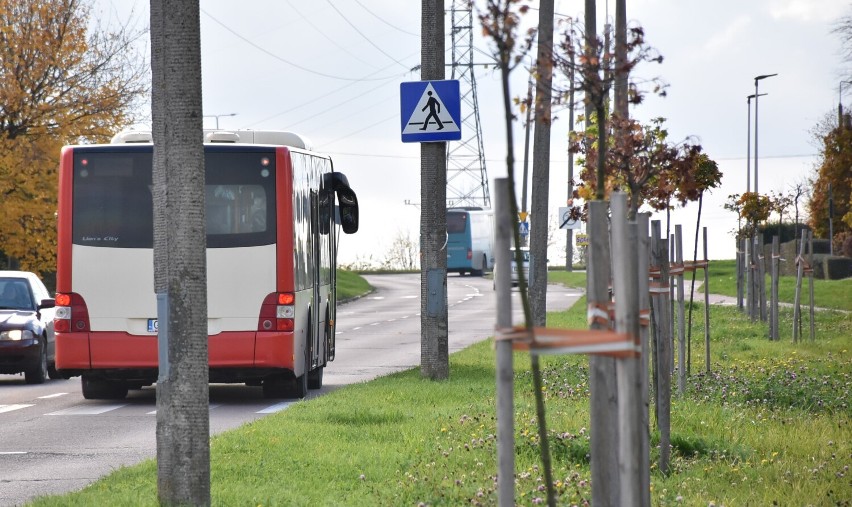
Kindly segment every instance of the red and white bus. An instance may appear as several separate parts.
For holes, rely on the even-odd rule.
[[[335,357],[335,274],[339,227],[348,234],[358,230],[358,202],[344,175],[333,170],[331,159],[310,150],[306,139],[292,133],[271,131],[205,131],[205,205],[207,229],[207,284],[210,381],[261,386],[266,397],[304,397],[308,388],[320,389],[325,365]],[[158,372],[157,299],[154,289],[152,176],[152,137],[147,132],[127,132],[116,135],[111,144],[68,146],[62,150],[59,172],[56,320],[56,369],[66,377],[81,375],[83,396],[90,399],[122,399],[128,391],[156,382]]]

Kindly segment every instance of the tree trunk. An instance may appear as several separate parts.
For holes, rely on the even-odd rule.
[[[151,0],[151,11],[153,156],[155,213],[154,254],[155,289],[158,297],[159,341],[160,358],[157,386],[157,440],[158,496],[161,505],[210,505],[210,482],[206,259],[206,228],[204,210],[204,179],[199,6],[198,0]]]
[[[421,198],[420,243],[422,255],[421,270],[421,376],[433,380],[443,380],[449,378],[448,339],[448,317],[446,271],[446,142],[421,143]],[[444,13],[443,0],[422,0],[421,53],[421,79],[426,80],[444,80]]]
[[[554,4],[553,0],[540,1],[539,20],[535,114],[532,195],[531,215],[535,225],[530,231],[531,238],[530,247],[531,259],[530,278],[530,299],[534,325],[546,326],[547,255],[549,178],[551,123],[551,97],[553,61],[553,52]]]

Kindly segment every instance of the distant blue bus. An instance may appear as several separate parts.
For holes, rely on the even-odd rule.
[[[463,275],[467,273],[476,276],[482,276],[484,272],[492,269],[494,260],[493,251],[493,239],[494,233],[493,210],[475,207],[466,207],[462,208],[449,208],[446,215],[447,225],[447,273],[454,272]]]

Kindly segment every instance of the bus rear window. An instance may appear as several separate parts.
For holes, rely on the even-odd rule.
[[[132,149],[103,151],[81,149],[74,155],[72,239],[74,244],[89,246],[124,248],[153,248],[152,152],[151,146]],[[207,229],[207,247],[222,248],[265,245],[274,243],[276,230],[274,151],[253,149],[248,151],[210,151],[205,153],[205,194]]]
[[[449,234],[456,233],[463,233],[466,231],[466,227],[468,215],[464,213],[451,212],[446,214],[447,227],[447,231]]]

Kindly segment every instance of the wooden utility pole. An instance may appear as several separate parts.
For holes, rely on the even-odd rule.
[[[420,231],[421,263],[421,375],[432,380],[442,380],[449,378],[448,339],[448,316],[446,270],[447,255],[446,250],[446,142],[423,142],[421,146],[421,208]],[[445,75],[444,38],[444,0],[421,0],[422,17],[421,24],[421,80],[443,80]]]
[[[158,302],[158,320],[159,374],[157,382],[157,441],[158,497],[161,505],[210,505],[209,405],[208,400],[208,354],[205,209],[199,4],[198,0],[151,0],[151,33],[154,217],[154,284]]]

